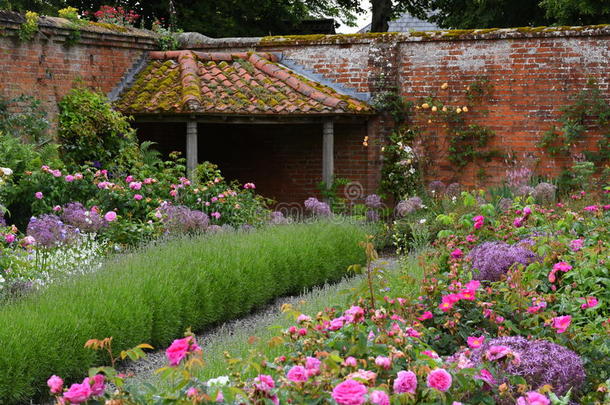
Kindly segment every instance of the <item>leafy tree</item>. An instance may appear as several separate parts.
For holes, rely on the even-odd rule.
[[[584,25],[610,23],[610,1],[606,0],[542,0],[540,4],[546,11],[546,15],[557,23],[563,25]]]

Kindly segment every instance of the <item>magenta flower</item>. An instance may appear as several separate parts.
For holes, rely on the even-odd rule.
[[[474,222],[474,229],[479,229],[483,226],[485,218],[484,216],[479,215],[472,218],[472,219]]]
[[[92,395],[95,396],[102,396],[105,390],[105,376],[102,374],[96,374],[93,378],[93,384],[91,384],[91,380],[92,379],[86,378],[85,380],[91,385]]]
[[[210,216],[215,218],[216,220],[220,219],[221,215],[219,212],[214,212],[210,214]]]
[[[333,331],[338,330],[342,328],[344,324],[344,317],[337,317],[339,318],[332,319],[328,328],[329,330]]]
[[[441,368],[437,368],[429,373],[427,379],[427,385],[429,388],[433,388],[443,392],[447,391],[451,387],[452,383],[452,376],[445,370]]]
[[[386,392],[379,390],[375,390],[370,394],[370,398],[369,399],[372,404],[377,405],[390,405],[390,400],[388,395]]]
[[[309,316],[304,314],[300,314],[297,318],[296,322],[300,324],[305,322],[309,322],[313,319]]]
[[[307,374],[310,377],[319,374],[320,370],[320,366],[321,364],[320,360],[314,357],[307,357],[305,366]]]
[[[517,217],[513,222],[513,227],[514,225],[517,229],[518,228],[522,227],[524,223],[524,219],[521,217]]]
[[[142,186],[142,183],[140,182],[130,182],[129,184],[129,188],[133,190],[140,190]]]
[[[143,196],[139,194],[136,194],[132,197],[136,200],[139,201],[143,199]]]
[[[556,263],[553,267],[553,270],[558,271],[566,272],[572,269],[572,266],[566,262],[558,262],[560,263]]]
[[[599,208],[599,207],[595,205],[590,205],[592,206],[588,206],[584,207],[584,210],[590,212],[596,212]]]
[[[108,222],[112,222],[117,219],[117,214],[113,211],[109,211],[104,215],[104,219]]]
[[[425,350],[420,353],[424,355],[425,355],[433,359],[438,359],[439,357],[439,355],[435,352],[431,350]]]
[[[287,373],[286,375],[289,380],[298,383],[307,381],[308,378],[307,371],[303,366],[293,366]]]
[[[497,383],[491,372],[485,369],[480,369],[482,370],[478,374],[474,376],[475,379],[479,379],[492,386],[496,385]]]
[[[274,388],[275,388],[275,382],[272,377],[268,375],[260,374],[259,376],[255,378],[254,383],[255,388],[258,390],[263,392],[267,392]]]
[[[516,402],[516,405],[549,405],[550,403],[549,399],[544,395],[537,392],[528,392],[525,396],[519,397]]]
[[[76,178],[72,175],[66,175],[64,178],[66,182],[73,182],[75,179]]]
[[[585,301],[581,306],[582,309],[594,308],[595,307],[598,305],[598,301],[596,297],[592,296],[587,296],[589,297],[583,298]]]
[[[349,309],[344,312],[345,318],[348,323],[357,323],[363,320],[364,318],[364,309],[359,306],[353,306]]]
[[[349,379],[335,386],[332,392],[332,398],[340,405],[360,405],[365,403],[367,390],[366,386],[361,383],[351,379]]]
[[[428,311],[425,311],[421,316],[417,318],[418,320],[422,321],[433,318],[433,316],[432,312]]]
[[[40,192],[36,192],[34,195],[36,199],[42,199],[44,197],[43,193],[39,191]]]
[[[244,185],[244,189],[255,189],[256,187],[254,183],[247,183]]]
[[[555,331],[559,334],[564,333],[570,325],[571,323],[571,318],[570,314],[565,316],[559,316],[552,319],[552,327],[557,330]]]
[[[53,375],[47,380],[47,385],[48,385],[52,394],[58,394],[62,392],[63,388],[63,381],[59,376]]]
[[[411,371],[398,371],[397,377],[394,381],[393,386],[394,392],[399,393],[408,393],[415,394],[417,387],[417,376]]]
[[[72,384],[69,390],[64,393],[63,399],[67,401],[71,404],[78,404],[82,403],[87,402],[92,394],[92,390],[87,377],[81,384],[76,383]]]
[[[16,237],[14,234],[6,234],[4,236],[6,243],[10,243],[9,244],[15,241]]]
[[[392,361],[391,358],[383,356],[377,356],[375,360],[375,364],[379,367],[387,370],[391,368]]]
[[[570,247],[573,251],[577,252],[577,251],[581,250],[584,245],[584,240],[582,239],[575,239],[570,242]]]
[[[506,356],[512,353],[511,349],[507,346],[501,345],[493,345],[491,346],[490,346],[485,355],[486,359],[492,361],[497,360]]]
[[[461,249],[457,248],[451,252],[452,259],[453,258],[458,259],[462,257],[463,255],[463,253]]]
[[[356,367],[357,365],[357,360],[353,356],[349,356],[344,360],[343,365],[347,367]]]
[[[168,359],[171,366],[177,366],[188,354],[201,351],[201,348],[197,344],[195,340],[192,336],[188,336],[181,339],[177,339],[173,341],[171,345],[166,349],[166,356]]]
[[[467,343],[470,348],[477,348],[481,346],[484,342],[485,341],[485,337],[483,336],[477,337],[471,336],[467,338]]]

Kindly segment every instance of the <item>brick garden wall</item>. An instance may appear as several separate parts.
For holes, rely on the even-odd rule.
[[[183,35],[184,48],[217,51],[243,51],[254,50],[281,54],[281,62],[322,83],[338,86],[338,90],[369,99],[384,91],[396,91],[408,100],[417,101],[426,96],[436,94],[450,106],[468,105],[467,122],[486,126],[496,132],[492,147],[521,159],[528,153],[538,160],[537,171],[542,174],[556,175],[570,162],[548,156],[535,146],[543,132],[556,123],[562,106],[592,78],[596,79],[605,95],[610,94],[610,26],[597,26],[584,28],[516,29],[438,32],[434,34],[376,34],[227,39],[211,39],[193,34]],[[57,102],[74,84],[74,79],[80,78],[84,84],[109,92],[135,67],[146,50],[154,49],[154,38],[146,31],[117,32],[101,27],[87,27],[77,45],[68,46],[65,41],[69,31],[60,19],[42,18],[40,33],[30,42],[19,41],[15,36],[20,23],[13,16],[0,13],[0,26],[5,34],[0,37],[0,95],[13,96],[24,93],[34,95],[43,100],[52,120],[57,112]],[[273,128],[258,127],[233,129],[215,128],[225,134],[224,141],[208,142],[208,150],[201,149],[200,157],[205,160],[208,151],[216,149],[216,159],[226,162],[223,168],[232,178],[257,181],[264,193],[284,201],[297,202],[314,193],[317,182],[321,180],[321,131],[312,127],[279,127]],[[335,147],[336,175],[360,182],[366,193],[374,192],[379,182],[382,163],[380,150],[393,126],[388,116],[382,114],[366,123],[338,126]],[[428,162],[427,177],[448,182],[458,181],[469,186],[487,185],[501,182],[507,166],[503,158],[488,163],[472,164],[463,169],[454,168],[447,160],[447,139],[444,127],[435,119],[429,125],[426,118],[418,121],[424,130],[419,149]],[[167,150],[171,144],[183,149],[184,133],[180,125],[164,132],[154,126],[140,125],[140,135],[145,139],[156,139]],[[494,90],[483,101],[483,106],[472,104],[464,97],[464,87],[481,78],[488,80]],[[577,145],[576,150],[595,147],[593,138],[585,145]],[[369,135],[369,147],[363,147],[362,142],[364,135]],[[439,90],[446,81],[450,85],[446,91]],[[487,178],[478,177],[481,166]]]

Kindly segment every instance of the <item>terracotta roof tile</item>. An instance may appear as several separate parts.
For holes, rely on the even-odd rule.
[[[277,63],[277,59],[273,54],[179,51],[149,52],[150,62],[137,76],[133,84],[122,93],[116,104],[118,109],[129,114],[167,113],[238,114],[373,114],[373,109],[362,101],[343,95],[328,87],[309,80]]]

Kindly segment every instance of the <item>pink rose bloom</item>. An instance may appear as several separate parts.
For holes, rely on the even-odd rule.
[[[332,398],[340,405],[360,405],[365,403],[366,401],[365,395],[367,394],[367,388],[361,383],[351,379],[349,379],[335,386],[332,392]]]
[[[102,396],[105,390],[105,376],[101,374],[96,374],[93,378],[93,383],[91,386],[92,394],[94,396]],[[87,378],[86,377],[87,383],[91,384],[91,379]]]
[[[298,334],[301,336],[303,336],[307,335],[307,329],[305,328],[301,328],[298,330]]]
[[[62,392],[63,388],[63,381],[59,376],[53,375],[47,380],[47,384],[50,389],[51,394],[58,394]]]
[[[213,203],[217,201],[218,201],[218,197],[212,197],[211,199],[211,203],[212,201]]]
[[[344,324],[344,318],[342,317],[341,317],[331,320],[329,327],[327,328],[332,331],[338,330],[342,328]]]
[[[487,360],[494,361],[492,360],[497,360],[506,356],[512,352],[510,348],[506,346],[500,345],[494,345],[488,348],[485,357],[486,355]]]
[[[62,211],[61,210],[61,206],[57,205],[53,207],[53,211],[56,212]]]
[[[480,281],[476,280],[470,280],[465,286],[465,288],[470,290],[477,291],[481,284]]]
[[[153,183],[154,179],[150,178],[145,178],[147,179],[144,179],[143,183],[147,185],[149,185]]]
[[[522,227],[524,223],[524,219],[520,217],[516,218],[515,219],[513,222],[513,227],[514,225],[517,229],[518,228]]]
[[[76,178],[72,175],[66,175],[65,178],[64,178],[66,182],[73,182],[75,179]]]
[[[577,251],[581,250],[584,245],[584,240],[582,239],[575,239],[570,242],[570,247],[573,251],[577,252]]]
[[[34,195],[36,199],[42,199],[44,196],[42,192],[36,192]]]
[[[419,332],[415,329],[411,327],[409,327],[405,330],[405,334],[410,337],[419,338],[421,337],[421,333]]]
[[[452,376],[445,370],[441,368],[437,368],[429,373],[427,379],[427,385],[429,388],[433,388],[443,392],[447,391],[451,387],[452,383]]]
[[[350,356],[344,360],[343,365],[347,367],[356,367],[357,365],[357,361],[354,357]]]
[[[426,350],[421,352],[422,354],[427,356],[433,359],[438,359],[439,357],[439,355],[435,352],[430,350]]]
[[[355,372],[351,373],[346,377],[349,379],[356,379],[363,380],[368,383],[373,383],[378,375],[376,373],[372,371],[359,369]]]
[[[53,176],[56,177],[61,177],[62,174],[60,170],[53,170],[52,173]]]
[[[474,225],[474,229],[479,229],[483,226],[485,218],[484,217],[484,216],[479,215],[474,217],[473,216]]]
[[[139,194],[135,194],[134,197],[134,199],[138,201],[142,200],[143,196]]]
[[[297,327],[293,325],[288,328],[288,332],[289,334],[293,334],[297,332]]]
[[[476,292],[472,290],[465,288],[467,289],[463,289],[458,295],[459,298],[463,300],[472,301],[474,301],[476,297],[475,293]]]
[[[485,369],[482,369],[479,374],[475,375],[474,377],[475,379],[479,379],[485,382],[491,386],[493,386],[497,384],[497,383],[491,372]]]
[[[175,197],[177,194],[177,190],[171,190],[169,194],[171,195],[169,196]]]
[[[296,322],[300,324],[306,322],[310,322],[312,318],[309,316],[304,314],[300,314],[297,318]]]
[[[345,317],[348,323],[356,323],[361,321],[364,317],[364,309],[358,306],[352,306],[351,308],[345,311]]]
[[[82,180],[84,176],[82,175],[84,174],[78,173],[77,172],[74,176],[76,180]]]
[[[125,178],[125,182],[128,183],[129,183],[133,182],[134,178],[133,176],[129,175]]]
[[[421,316],[417,318],[418,320],[422,321],[433,318],[433,316],[432,312],[428,311],[425,311]]]
[[[32,236],[27,236],[23,238],[22,243],[24,246],[28,246],[33,245],[36,241],[34,237]]]
[[[566,262],[558,262],[560,263],[556,263],[553,267],[553,270],[558,271],[566,272],[572,269],[572,266]]]
[[[298,383],[307,381],[308,378],[307,371],[303,366],[293,366],[287,373],[287,378],[292,381]]]
[[[201,349],[196,343],[192,336],[188,336],[181,339],[177,339],[173,341],[171,345],[166,349],[166,356],[168,359],[171,366],[176,366],[190,353],[200,351]]]
[[[470,234],[466,236],[466,241],[470,243],[475,242],[476,240],[476,236],[471,234]]]
[[[603,206],[603,210],[606,211],[610,210],[610,204],[605,205]]]
[[[321,363],[319,359],[312,357],[307,357],[305,366],[307,374],[310,377],[319,374],[320,370],[320,367]]]
[[[104,215],[104,219],[108,222],[112,222],[117,219],[117,214],[113,211],[109,211]]]
[[[440,309],[444,312],[448,312],[453,306],[453,304],[449,302],[443,302],[439,305],[439,309]]]
[[[14,234],[7,234],[4,236],[6,243],[13,243],[15,241],[16,237]]]
[[[187,398],[192,398],[197,396],[198,395],[198,391],[197,388],[193,387],[192,387],[188,389],[186,394]]]
[[[585,303],[581,305],[581,308],[584,309],[596,307],[598,305],[598,301],[596,297],[590,296],[583,298],[585,301]]]
[[[532,212],[531,208],[529,207],[525,207],[523,210],[524,217],[526,218],[530,216]]]
[[[209,214],[217,220],[220,219],[221,215],[219,212],[212,212],[214,213]]]
[[[598,206],[594,205],[590,206],[588,206],[584,208],[584,210],[590,212],[594,212],[598,210],[599,208]]]
[[[379,367],[387,370],[391,368],[392,361],[389,357],[381,356],[377,356],[375,360],[375,364]]]
[[[140,190],[142,186],[142,183],[140,182],[130,182],[129,184],[129,188],[133,190]]]
[[[87,378],[83,383],[79,384],[75,383],[71,385],[70,389],[63,394],[63,399],[67,401],[72,404],[79,404],[88,401],[92,393],[91,387]]]
[[[417,387],[417,376],[411,371],[398,371],[397,377],[394,381],[393,386],[394,392],[399,393],[410,393],[415,394]]]
[[[451,252],[452,259],[453,258],[458,259],[462,257],[463,255],[463,253],[461,249],[457,248]]]
[[[571,316],[569,315],[565,315],[567,316],[562,316],[556,317],[552,319],[552,327],[557,330],[555,331],[560,334],[565,332],[570,325],[571,323]]]
[[[379,390],[375,390],[370,394],[370,398],[369,399],[372,404],[377,405],[390,405],[390,400],[388,395],[386,392]]]
[[[467,343],[470,348],[477,348],[481,346],[484,342],[485,341],[485,337],[483,336],[477,337],[471,336],[467,338]]]
[[[272,377],[268,375],[260,374],[259,376],[255,378],[254,383],[255,387],[260,391],[265,392],[267,392],[274,388],[275,388],[275,383]]]
[[[516,405],[549,405],[550,403],[549,399],[544,395],[537,392],[528,392],[525,396],[519,397],[517,400]]]

